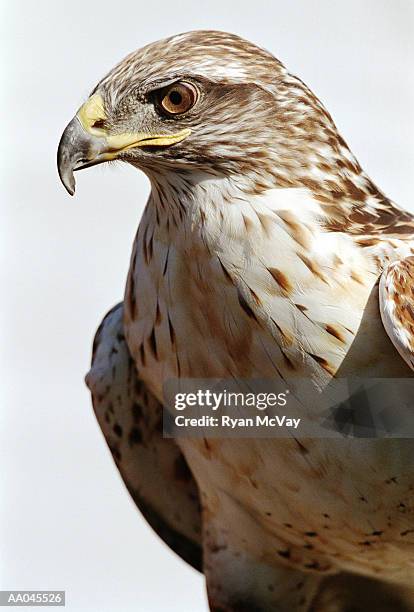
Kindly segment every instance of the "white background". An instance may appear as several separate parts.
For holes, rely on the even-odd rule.
[[[167,549],[139,515],[124,489],[93,416],[83,377],[88,368],[92,336],[104,312],[122,297],[133,236],[148,193],[148,184],[144,176],[128,166],[100,167],[77,174],[77,196],[71,200],[59,182],[55,165],[56,148],[63,128],[96,83],[125,54],[149,42],[177,32],[200,28],[229,29],[271,50],[322,99],[363,166],[386,193],[402,205],[413,209],[414,2],[408,0],[232,1],[197,2],[193,1],[15,1],[2,1],[1,29],[3,76],[1,127],[1,293],[1,441],[0,450],[1,556],[0,589],[66,589],[68,611],[150,612],[155,611],[200,612],[207,610],[202,578]]]

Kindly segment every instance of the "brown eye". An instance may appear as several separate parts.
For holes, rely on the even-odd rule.
[[[193,107],[197,99],[197,91],[195,87],[188,83],[175,83],[162,93],[162,96],[160,104],[163,110],[170,115],[176,115],[184,113]]]

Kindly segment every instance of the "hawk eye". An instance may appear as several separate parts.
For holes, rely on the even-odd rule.
[[[179,82],[181,83],[176,83],[165,89],[161,93],[159,104],[164,112],[169,115],[177,115],[185,113],[193,107],[198,97],[198,93],[195,87],[191,83]]]

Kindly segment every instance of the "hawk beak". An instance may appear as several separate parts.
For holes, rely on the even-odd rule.
[[[161,146],[167,146],[181,141],[190,134],[192,130],[186,129],[174,134],[153,134],[142,132],[115,134],[110,135],[105,128],[101,127],[106,119],[102,97],[98,94],[94,94],[80,109],[64,130],[58,148],[57,161],[59,176],[64,186],[70,195],[75,195],[75,183],[74,172],[97,164],[116,159],[122,152],[136,147]]]

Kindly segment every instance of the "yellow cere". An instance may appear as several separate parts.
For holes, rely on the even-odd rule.
[[[92,128],[93,125],[96,121],[107,118],[105,113],[102,96],[99,94],[95,94],[86,101],[78,111],[77,116],[81,124],[85,130],[92,134],[96,134],[104,131],[99,128]]]

